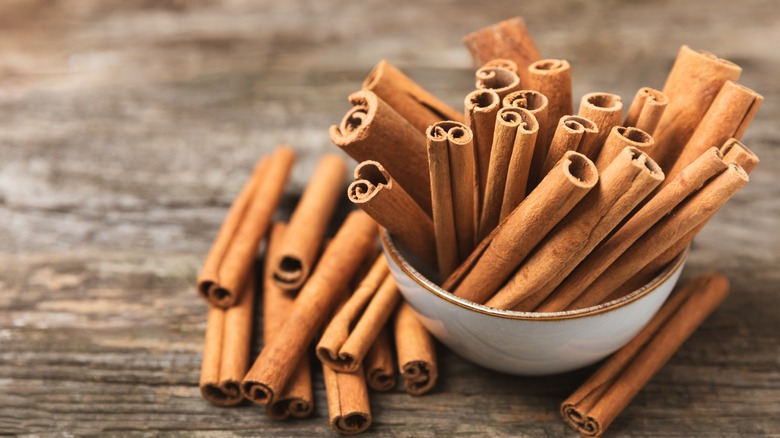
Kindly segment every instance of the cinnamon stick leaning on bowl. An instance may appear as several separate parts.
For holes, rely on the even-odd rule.
[[[290,293],[297,291],[309,276],[315,260],[322,246],[327,229],[340,199],[346,168],[344,162],[337,154],[327,154],[320,160],[290,219],[288,230],[279,246],[279,250],[269,266],[273,273],[273,277],[279,287]]]
[[[237,302],[251,271],[259,244],[269,228],[272,216],[280,200],[295,157],[293,150],[287,147],[279,147],[271,156],[260,160],[252,175],[231,207],[220,229],[198,277],[198,290],[201,296],[213,305],[224,308],[232,306]]]
[[[263,327],[264,345],[269,345],[280,332],[294,304],[294,299],[284,289],[280,287],[274,272],[275,261],[278,257],[286,240],[286,234],[292,232],[292,228],[284,223],[276,223],[272,227],[268,244],[266,250],[266,256],[263,289]],[[304,418],[310,416],[314,409],[311,373],[311,365],[308,355],[304,354],[298,362],[289,380],[280,394],[270,403],[266,404],[266,414],[273,419],[281,420],[290,417]]]
[[[595,139],[584,148],[578,151],[595,161],[599,154],[607,138],[610,134],[613,127],[620,125],[622,118],[622,111],[623,105],[621,97],[615,94],[600,92],[595,92],[584,95],[581,100],[578,115],[586,118],[594,122],[598,129]]]
[[[603,171],[626,146],[631,146],[641,151],[649,154],[654,144],[654,140],[651,135],[638,128],[619,126],[614,126],[608,135],[595,161],[596,166],[599,171]]]
[[[485,197],[495,129],[496,129],[496,116],[501,107],[501,98],[493,90],[481,89],[469,93],[464,100],[465,116],[464,124],[472,130],[478,179],[478,206],[481,207]]]
[[[654,133],[669,102],[668,98],[662,91],[647,87],[643,87],[638,90],[623,122],[623,126],[630,127],[635,127],[642,130],[651,135]]]
[[[554,133],[561,117],[573,114],[571,65],[565,60],[553,59],[546,59],[535,62],[528,67],[529,78],[524,88],[537,91],[545,96],[548,102],[547,116],[545,120],[540,120],[540,134],[541,150],[546,152],[550,145]],[[545,175],[537,171],[531,185],[536,185]],[[536,169],[544,162],[544,156],[538,158]]]
[[[394,334],[399,369],[404,380],[404,388],[412,395],[421,395],[428,392],[435,386],[438,376],[438,372],[435,348],[431,335],[418,319],[414,311],[406,301],[402,301],[397,310],[393,320]]]
[[[548,109],[549,103],[547,97],[543,94],[537,91],[525,89],[511,93],[503,98],[502,103],[503,107],[513,107],[526,109],[532,113],[538,124],[537,138],[534,147],[534,152],[532,162],[530,166],[529,175],[527,186],[528,192],[535,187],[542,178],[540,170],[546,157],[550,138],[547,133],[548,125]]]
[[[582,116],[567,115],[560,118],[554,132],[553,136],[542,165],[540,174],[545,175],[556,165],[566,152],[571,151],[577,152],[590,150],[590,146],[596,139],[599,132],[598,128],[594,122]]]
[[[585,437],[597,437],[602,435],[610,425],[655,374],[674,354],[685,341],[720,304],[729,292],[728,280],[720,274],[709,274],[690,281],[672,295],[650,322],[639,334],[604,363],[587,381],[561,404],[561,414],[568,425]]]

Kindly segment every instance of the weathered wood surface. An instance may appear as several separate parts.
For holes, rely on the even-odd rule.
[[[271,422],[253,405],[221,410],[201,400],[197,387],[206,309],[192,287],[196,274],[229,203],[259,156],[280,142],[290,142],[301,154],[283,210],[288,211],[319,154],[332,150],[325,129],[347,109],[346,97],[378,59],[388,58],[449,103],[457,106],[473,84],[469,58],[459,39],[463,34],[511,15],[524,14],[544,56],[567,58],[573,64],[576,97],[594,90],[617,92],[629,100],[638,86],[660,86],[680,44],[709,49],[744,66],[743,83],[764,94],[766,102],[744,139],[763,159],[750,185],[724,208],[700,236],[684,275],[720,269],[732,280],[733,293],[645,389],[610,429],[617,436],[735,436],[780,434],[780,235],[780,154],[777,121],[780,116],[780,40],[776,1],[602,2],[559,1],[551,2],[364,2],[136,1],[0,1],[0,434],[31,434],[246,435],[280,436],[329,435],[322,379],[316,377],[316,418],[289,422]],[[484,435],[572,436],[558,417],[558,405],[592,370],[542,378],[511,377],[484,370],[440,348],[441,382],[432,395],[413,399],[400,391],[371,396],[375,422],[370,433],[383,436]]]

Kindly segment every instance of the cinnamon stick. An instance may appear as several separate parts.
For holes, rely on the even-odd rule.
[[[670,298],[642,331],[601,366],[587,381],[561,404],[561,414],[568,425],[585,437],[597,437],[602,435],[618,415],[622,412],[653,376],[673,355],[687,339],[721,303],[729,292],[728,280],[722,275],[716,273],[698,277],[684,285]]]
[[[336,371],[327,366],[323,365],[323,375],[327,398],[330,423],[331,428],[342,435],[354,435],[364,432],[371,426],[372,420],[365,377],[362,365],[355,373],[348,373]]]
[[[598,174],[592,162],[583,155],[575,152],[567,152],[553,169],[531,193],[480,245],[452,276],[444,283],[443,288],[452,291],[455,295],[480,303],[484,302],[497,291],[538,244],[553,228],[598,182]]]
[[[404,189],[427,214],[431,216],[431,204],[430,183],[427,162],[425,136],[375,94],[369,91],[360,91],[349,96],[349,101],[354,106],[343,118],[340,125],[330,127],[330,135],[331,141],[358,162],[374,160],[382,163]]]
[[[501,58],[496,58],[498,59],[493,59],[486,62],[481,67],[496,67],[505,69],[510,71],[516,73],[518,72],[518,68],[517,64],[513,61],[509,59]]]
[[[669,99],[669,103],[654,133],[655,142],[660,146],[652,152],[651,157],[666,171],[671,170],[674,161],[690,138],[720,89],[726,81],[737,81],[741,73],[739,66],[705,51],[695,51],[683,44],[663,88],[663,92]]]
[[[395,372],[393,361],[390,334],[386,325],[381,331],[379,337],[375,340],[364,361],[364,367],[366,375],[366,379],[370,388],[376,391],[386,392],[391,390],[396,387]]]
[[[631,127],[615,126],[612,129],[602,147],[595,162],[596,166],[599,171],[603,171],[620,152],[627,146],[631,146],[644,152],[649,153],[654,144],[652,136],[646,132],[638,128]]]
[[[316,354],[322,363],[338,371],[345,372],[355,372],[360,365],[385,324],[388,320],[392,311],[401,298],[396,285],[389,273],[385,257],[380,255],[369,272],[352,295],[329,322],[316,348]]]
[[[719,151],[723,154],[725,162],[736,162],[750,175],[760,162],[759,157],[736,138],[730,138],[724,142]]]
[[[501,99],[512,92],[517,91],[521,89],[521,80],[517,73],[505,68],[493,66],[484,66],[476,71],[476,83],[475,85],[477,89],[487,89],[495,92]]]
[[[558,162],[565,153],[569,151],[574,151],[589,150],[591,145],[596,139],[599,132],[598,128],[594,122],[582,116],[566,115],[560,119],[545,157],[544,163],[541,169],[541,175],[546,175]]]
[[[525,82],[526,88],[540,92],[548,98],[548,106],[546,122],[541,126],[540,131],[545,134],[542,139],[545,151],[549,146],[561,116],[573,114],[572,86],[571,67],[567,60],[546,59],[535,62],[528,67],[529,79]]]
[[[653,135],[669,102],[668,97],[661,91],[647,87],[642,87],[637,92],[624,121],[623,126],[630,127],[635,127]]]
[[[583,291],[607,270],[611,264],[655,224],[693,193],[701,188],[710,179],[724,170],[728,166],[723,160],[723,156],[717,148],[712,148],[692,163],[671,182],[661,189],[611,236],[589,255],[576,268],[536,310],[540,312],[553,312],[565,310]]]
[[[268,229],[272,215],[283,194],[285,184],[295,159],[295,154],[289,147],[281,146],[267,159],[262,159],[256,167],[250,180],[246,183],[238,197],[230,209],[220,229],[198,277],[198,290],[203,298],[213,305],[224,308],[235,305],[248,278],[254,261],[258,246]]]
[[[438,375],[435,349],[432,338],[425,327],[420,323],[416,314],[406,301],[402,301],[395,315],[394,322],[394,335],[398,357],[398,365],[404,381],[404,386],[407,392],[412,395],[421,395],[430,391],[436,383]]]
[[[665,218],[657,223],[626,251],[570,305],[566,309],[578,309],[596,305],[631,278],[635,274],[707,219],[750,180],[747,174],[738,164],[731,162],[727,169],[711,180]]]
[[[527,187],[529,193],[538,183],[542,178],[541,170],[549,148],[549,138],[545,129],[548,129],[547,121],[548,101],[547,97],[543,94],[537,91],[531,90],[521,90],[508,94],[502,101],[503,107],[515,107],[529,110],[536,118],[538,126],[537,138],[534,147],[534,152],[532,162],[530,167],[529,176]]]
[[[351,278],[360,266],[361,262],[376,245],[377,227],[374,221],[363,212],[354,212],[349,215],[332,241],[325,250],[311,276],[299,293],[285,323],[271,342],[267,344],[245,377],[242,383],[242,391],[246,398],[256,403],[263,404],[273,403],[288,382],[307,347],[324,324],[341,297]]]
[[[273,272],[273,277],[279,287],[290,293],[298,290],[308,277],[316,257],[320,251],[325,233],[335,211],[342,192],[342,186],[346,169],[344,162],[338,155],[328,154],[320,160],[306,189],[303,193],[290,219],[289,230],[286,234],[271,268]]]
[[[416,128],[421,133],[425,133],[428,126],[442,120],[453,120],[462,122],[463,118],[461,114],[438,99],[415,82],[386,60],[381,60],[372,70],[363,82],[363,89],[373,92]]]
[[[427,133],[430,175],[434,209],[433,218],[437,250],[442,278],[446,277],[456,265],[460,258],[465,258],[475,246],[476,226],[476,174],[473,145],[473,136],[471,130],[460,122],[444,121],[430,126]],[[455,226],[450,230],[450,220]],[[450,251],[455,254],[454,261]],[[456,248],[451,248],[454,241]]]
[[[475,65],[480,66],[494,59],[500,58],[513,60],[517,66],[517,70],[523,82],[527,82],[527,70],[529,65],[541,58],[535,43],[528,30],[523,17],[515,17],[500,22],[466,35],[463,41],[475,61]]]
[[[434,235],[433,221],[411,198],[380,163],[376,161],[364,161],[357,166],[354,171],[355,181],[348,187],[348,196],[351,202],[355,204],[391,233],[394,237],[412,252],[421,261],[431,267],[436,267],[436,245]]]
[[[647,155],[633,147],[626,147],[601,174],[597,185],[557,226],[509,280],[485,305],[509,310],[523,301],[523,310],[531,310],[539,305],[593,249],[603,239],[632,211],[635,206],[663,180],[663,173]]]
[[[231,308],[225,309],[211,305],[208,313],[199,388],[203,397],[211,403],[221,406],[231,406],[240,403],[244,398],[241,393],[239,385],[248,367],[252,334],[252,320],[255,297],[254,283],[251,274],[243,292],[240,296],[237,304]]]
[[[754,91],[748,88],[730,81],[726,81],[677,159],[669,173],[673,177],[710,147],[714,145],[720,145],[730,138],[740,138],[751,121],[763,101],[763,97]]]
[[[483,89],[473,91],[467,95],[464,102],[465,110],[465,125],[472,129],[475,154],[477,165],[479,187],[478,196],[478,205],[481,206],[485,195],[491,151],[496,123],[496,118],[498,111],[501,107],[501,98],[492,90]]]
[[[293,228],[283,223],[277,223],[272,226],[269,242],[266,251],[266,263],[264,276],[263,297],[263,326],[264,344],[268,345],[278,336],[293,306],[294,298],[288,295],[276,279],[273,271],[274,263],[283,249],[287,234],[293,232]],[[287,418],[291,416],[301,418],[310,416],[313,410],[313,399],[310,363],[309,357],[305,354],[298,362],[292,375],[281,393],[272,402],[266,405],[266,412],[271,418],[279,420]]]
[[[621,97],[610,93],[597,92],[584,95],[581,100],[578,115],[588,118],[595,123],[598,128],[598,132],[594,141],[589,144],[587,149],[578,151],[595,160],[613,127],[620,125],[622,118],[622,111],[623,105]]]

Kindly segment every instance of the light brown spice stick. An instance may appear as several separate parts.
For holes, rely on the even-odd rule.
[[[651,135],[638,128],[630,127],[616,126],[613,127],[595,161],[596,166],[599,171],[603,171],[620,152],[627,146],[631,146],[644,152],[649,153],[654,144],[654,141]]]
[[[522,302],[531,310],[540,304],[552,291],[633,209],[647,195],[663,180],[663,172],[646,154],[632,147],[626,147],[601,174],[597,185],[556,227],[504,286],[487,302],[488,306],[503,309],[510,309]],[[539,302],[532,305],[525,300],[532,296]]]
[[[456,236],[455,222],[448,143],[445,139],[429,138],[427,148],[430,176],[432,203],[432,217],[439,275],[444,278],[456,268],[459,260]]]
[[[476,66],[480,66],[494,59],[500,58],[513,60],[517,66],[517,70],[524,82],[527,78],[527,69],[530,64],[541,58],[535,43],[528,30],[523,17],[516,17],[500,22],[474,32],[464,37],[463,41],[473,58]]]
[[[611,266],[580,295],[567,309],[578,309],[596,305],[631,278],[635,274],[704,221],[708,219],[749,180],[747,173],[736,163],[731,163],[728,168],[710,181],[665,218],[657,223],[617,259],[613,262]]]
[[[380,254],[369,272],[346,302],[337,312],[328,324],[316,348],[316,354],[322,363],[338,371],[347,372],[355,372],[362,362],[372,344],[387,321],[400,296],[392,279],[388,281],[389,273],[385,257]]]
[[[692,280],[675,293],[645,328],[631,341],[608,360],[573,394],[561,404],[561,413],[564,419],[574,430],[587,437],[600,437],[618,415],[622,412],[653,376],[673,355],[686,340],[720,304],[729,292],[728,280],[720,274],[709,274]]]
[[[573,114],[572,86],[571,69],[570,65],[566,60],[546,59],[535,62],[528,67],[529,80],[525,84],[525,88],[538,91],[548,98],[547,120],[540,129],[544,135],[542,139],[545,150],[549,147],[554,132],[561,117]]]
[[[592,162],[583,155],[575,152],[568,152],[537,187],[480,245],[452,276],[444,283],[443,287],[458,296],[480,303],[485,301],[497,291],[538,244],[553,228],[598,182],[598,174]]]
[[[485,196],[480,215],[478,240],[481,240],[493,230],[504,216],[503,204],[506,200],[506,216],[524,199],[532,159],[535,136],[538,131],[538,123],[531,112],[522,108],[506,107],[500,110],[496,119],[489,166],[485,189]],[[509,181],[510,173],[512,181],[509,188]]]
[[[293,306],[294,298],[288,295],[275,278],[273,270],[274,265],[273,261],[277,259],[286,240],[285,235],[292,232],[292,228],[284,223],[275,223],[272,227],[265,257],[265,267],[263,289],[263,326],[264,344],[268,345],[278,334],[285,322]],[[266,405],[266,412],[269,417],[280,420],[291,416],[301,418],[310,416],[313,410],[313,400],[310,361],[308,355],[304,355],[298,362],[290,379],[279,396],[275,398],[273,402]]]
[[[594,122],[582,116],[567,115],[560,118],[551,142],[548,148],[540,174],[545,175],[555,166],[564,154],[569,151],[574,151],[582,153],[581,150],[589,150],[591,145],[599,133],[598,128]]]
[[[650,155],[665,171],[669,171],[680,152],[690,138],[720,89],[726,81],[737,81],[742,69],[737,65],[705,51],[695,51],[684,44],[681,48],[663,87],[663,92],[669,99],[669,103],[653,135],[658,146]]]
[[[354,435],[364,432],[371,426],[372,420],[365,377],[362,365],[355,373],[348,373],[336,371],[327,366],[323,365],[323,374],[328,404],[328,410],[331,428],[342,435]]]
[[[517,73],[518,72],[518,68],[517,64],[513,61],[509,59],[501,58],[496,58],[498,59],[493,59],[484,63],[481,67],[496,67],[508,70],[512,72]]]
[[[527,185],[528,193],[536,186],[543,176],[541,172],[549,147],[549,140],[548,135],[545,130],[548,128],[547,120],[548,101],[547,97],[538,91],[530,90],[521,90],[508,94],[502,101],[503,107],[515,107],[529,110],[536,118],[538,126],[537,138],[534,147],[534,152]]]
[[[421,261],[431,267],[436,267],[436,246],[432,219],[420,208],[394,179],[381,163],[374,161],[364,161],[357,166],[354,171],[355,181],[350,184],[347,192],[349,200],[368,214],[378,223],[384,227],[401,243],[407,248]]]
[[[273,214],[280,200],[295,157],[293,150],[288,147],[280,146],[268,159],[266,164],[261,161],[229,212],[205,261],[198,278],[198,290],[201,296],[212,304],[224,308],[235,305],[252,268],[259,244],[267,232]]]
[[[475,154],[477,165],[479,187],[478,194],[478,206],[481,206],[485,195],[489,165],[498,110],[501,108],[501,98],[492,90],[483,89],[473,91],[467,95],[464,101],[465,113],[465,125],[472,129]]]
[[[433,163],[431,167],[431,181],[438,185],[438,179],[444,179],[446,175],[432,172],[440,170],[438,162],[445,163],[440,156],[444,155],[442,151],[446,146],[450,183],[450,194],[452,201],[452,215],[454,219],[455,241],[457,245],[457,261],[467,256],[475,246],[477,216],[476,199],[477,179],[473,143],[473,135],[470,129],[462,123],[450,121],[443,121],[430,126],[427,133],[429,152],[429,160]],[[437,218],[442,219],[434,210],[434,229],[438,232],[440,228],[437,224]],[[438,248],[442,244],[437,233],[436,238]],[[441,258],[445,257],[443,251],[437,251]],[[432,186],[432,191],[437,190],[436,196],[438,197],[438,187]],[[450,272],[441,272],[443,278]],[[435,160],[430,159],[432,152]],[[448,238],[443,234],[442,239]]]
[[[324,237],[342,194],[346,166],[340,156],[333,154],[327,154],[320,160],[290,219],[289,229],[280,245],[280,249],[272,263],[273,277],[279,287],[292,294],[300,289],[310,273],[314,262],[322,246]]]
[[[668,98],[662,91],[647,87],[642,87],[637,92],[625,118],[622,126],[639,128],[652,136],[669,102]]]
[[[478,89],[487,89],[493,91],[498,95],[500,99],[513,92],[522,89],[521,80],[518,74],[508,69],[492,66],[483,66],[475,72],[476,80],[475,87]]]
[[[425,136],[419,132],[407,121],[374,93],[369,91],[360,91],[349,96],[349,101],[354,106],[345,116],[339,125],[330,126],[330,135],[331,141],[358,162],[373,160],[382,163],[404,189],[430,217],[431,203],[430,184],[427,161]]]
[[[542,312],[554,312],[564,310],[591,284],[608,269],[610,265],[648,230],[689,196],[704,185],[710,179],[724,170],[727,166],[718,148],[712,148],[692,163],[670,183],[660,190],[624,224],[581,263],[536,310]]]
[[[394,322],[394,335],[398,357],[398,365],[403,378],[406,391],[412,395],[421,395],[428,392],[434,387],[437,380],[438,373],[435,348],[431,336],[419,320],[414,311],[407,302],[402,301],[395,315]]]
[[[366,379],[370,388],[376,391],[385,392],[394,389],[396,385],[395,372],[395,367],[393,363],[393,356],[389,330],[386,325],[380,333],[379,337],[375,340],[365,359],[364,364],[366,375]]]
[[[588,146],[588,148],[578,151],[595,160],[613,127],[620,125],[622,118],[622,113],[623,105],[621,97],[615,94],[599,92],[585,94],[581,100],[578,115],[588,118],[595,123],[599,131],[595,138]]]
[[[200,392],[204,398],[215,405],[224,406],[231,406],[239,403],[244,399],[240,390],[240,383],[249,365],[252,333],[252,320],[255,297],[254,282],[251,274],[245,286],[245,291],[240,295],[239,302],[233,307],[225,309],[210,305],[208,313],[200,380]]]
[[[416,128],[420,133],[424,133],[429,125],[443,120],[453,120],[462,122],[463,118],[461,114],[438,99],[386,60],[381,60],[372,70],[363,82],[363,89],[373,92]]]
[[[273,403],[288,382],[295,369],[315,335],[323,326],[333,309],[340,300],[349,282],[360,266],[363,259],[376,247],[377,224],[364,212],[353,212],[347,218],[332,241],[327,247],[311,276],[299,293],[285,323],[271,342],[267,344],[245,377],[242,383],[242,391],[249,400],[261,404]]]
[[[739,138],[748,126],[763,101],[763,97],[754,91],[748,88],[730,81],[726,81],[672,167],[669,176],[674,176],[713,145],[720,145],[730,138]]]

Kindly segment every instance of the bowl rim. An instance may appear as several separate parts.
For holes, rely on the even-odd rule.
[[[578,318],[606,313],[618,309],[635,301],[649,294],[654,291],[674,274],[686,260],[690,249],[690,244],[683,249],[660,273],[644,286],[618,299],[582,309],[554,312],[529,312],[499,309],[483,305],[457,296],[441,288],[419,272],[401,255],[389,232],[382,227],[380,234],[380,239],[386,254],[399,266],[405,275],[413,280],[426,291],[450,303],[471,311],[505,319],[543,321],[557,321]]]

